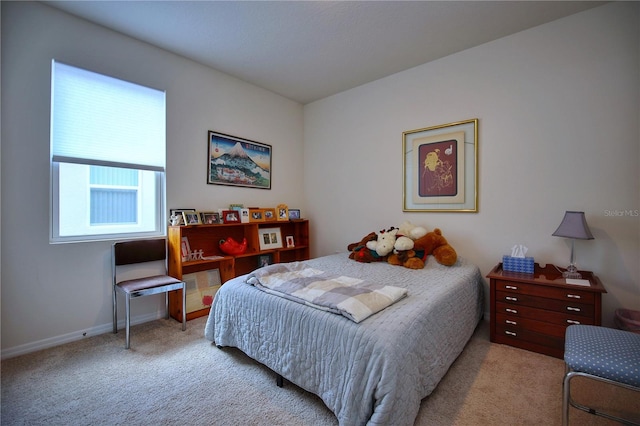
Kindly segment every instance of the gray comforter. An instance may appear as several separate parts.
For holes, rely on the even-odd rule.
[[[205,329],[205,337],[220,346],[236,347],[293,383],[319,396],[334,413],[341,425],[413,425],[421,400],[431,393],[470,338],[482,314],[483,294],[481,275],[478,267],[460,258],[453,267],[440,266],[431,256],[423,270],[414,270],[382,263],[360,263],[350,260],[344,253],[310,260],[304,263],[321,270],[407,288],[408,296],[358,324],[344,317],[266,293],[246,283],[247,275],[226,282],[217,293]]]

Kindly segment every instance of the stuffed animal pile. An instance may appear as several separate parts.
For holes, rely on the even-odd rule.
[[[404,221],[399,228],[392,227],[388,229],[370,233],[356,243],[349,244],[347,248],[350,252],[349,258],[359,262],[366,263],[384,261],[394,265],[403,266],[412,269],[420,269],[424,268],[428,256],[432,255],[438,263],[447,266],[453,266],[457,260],[457,253],[442,234],[441,230],[437,228],[430,232],[423,227],[414,225],[410,222]]]

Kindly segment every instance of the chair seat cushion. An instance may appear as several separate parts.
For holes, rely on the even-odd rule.
[[[593,375],[640,388],[640,335],[626,331],[597,326],[581,325],[571,325],[566,329],[564,361],[573,370]]]
[[[165,286],[168,285],[181,283],[182,281],[167,275],[157,275],[148,277],[123,281],[117,284],[121,289],[128,293],[130,293],[141,290]]]

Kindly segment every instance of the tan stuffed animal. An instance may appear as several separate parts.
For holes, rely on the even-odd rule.
[[[440,229],[437,228],[433,231],[414,241],[414,249],[419,255],[421,251],[424,253],[422,260],[426,261],[426,259],[429,254],[433,255],[437,262],[446,266],[451,266],[455,264],[457,260],[457,254],[454,248],[450,245],[442,234]]]
[[[394,246],[394,251],[388,256],[387,263],[394,265],[403,266],[412,269],[422,269],[424,266],[424,262],[420,257],[416,257],[416,252],[414,249],[414,241],[410,238],[403,236],[396,239]]]

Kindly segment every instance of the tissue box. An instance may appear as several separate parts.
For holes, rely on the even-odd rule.
[[[503,270],[505,271],[534,274],[534,258],[532,257],[518,258],[510,256],[505,255],[503,258]]]

